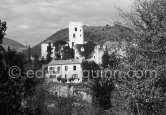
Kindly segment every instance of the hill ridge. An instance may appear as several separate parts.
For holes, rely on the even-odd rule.
[[[107,25],[105,26],[84,26],[84,40],[90,42],[96,42],[101,45],[107,41],[117,41],[123,38],[120,37],[122,36],[121,33],[122,29],[121,31],[119,28],[123,29],[124,33],[131,38],[131,36],[133,36],[134,31],[129,28],[124,26],[117,25],[111,26]],[[69,39],[69,33],[68,28],[63,28],[65,29],[62,29],[56,32],[41,42],[35,46],[32,47],[31,52],[32,50],[32,55],[35,55],[36,53],[40,56],[41,51],[41,47],[40,45],[44,42],[48,41],[49,40],[53,41],[60,40],[68,41]],[[28,50],[25,50],[24,53],[25,54],[27,55]]]
[[[7,49],[9,45],[11,49],[15,49],[19,52],[23,51],[23,50],[27,49],[27,46],[25,46],[17,41],[14,40],[9,38],[5,37],[3,40],[2,46],[6,49]]]

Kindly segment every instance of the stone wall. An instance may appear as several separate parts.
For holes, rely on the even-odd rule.
[[[92,102],[92,98],[91,93],[89,88],[87,88],[87,86],[80,84],[67,84],[59,83],[51,82],[51,84],[48,89],[51,94],[55,96],[60,96],[64,97],[75,96],[77,98],[87,102],[90,103]]]

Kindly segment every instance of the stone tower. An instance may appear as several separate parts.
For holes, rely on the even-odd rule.
[[[69,25],[69,44],[70,48],[73,48],[74,45],[79,44],[84,44],[84,37],[83,32],[84,34],[83,30],[83,26],[81,22],[70,22]]]

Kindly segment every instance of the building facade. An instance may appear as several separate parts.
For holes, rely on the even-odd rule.
[[[79,44],[84,44],[84,37],[83,26],[81,22],[70,22],[69,25],[69,45],[71,49],[72,47],[73,49],[74,45]]]
[[[56,82],[60,82],[58,80],[58,78],[62,79],[66,79],[67,84],[68,83],[72,82],[73,83],[81,83],[82,81],[82,66],[81,68],[82,61],[80,60],[73,59],[71,60],[52,60],[48,65],[48,69],[47,78],[52,79],[52,81]]]
[[[55,60],[56,56],[55,55],[55,47],[53,46],[53,42],[49,41],[45,42],[46,43],[41,44],[41,57],[45,59],[47,58],[47,53],[48,55],[47,48],[49,45],[49,43],[51,43],[52,51],[51,57],[54,59],[47,65],[48,69],[47,68],[48,72],[46,75],[47,78],[55,82],[61,82],[60,78],[63,79],[65,79],[67,83],[73,82],[74,83],[81,83],[82,81],[82,70],[81,63],[82,65],[82,60],[93,61],[97,63],[97,64],[101,64],[102,62],[102,56],[104,51],[100,48],[100,45],[96,43],[86,42],[84,40],[84,31],[83,26],[81,22],[70,22],[69,25],[69,41],[67,42],[67,46],[68,46],[74,50],[74,58],[69,60],[59,60]],[[62,51],[61,49],[60,52]],[[61,58],[62,59],[62,55]]]

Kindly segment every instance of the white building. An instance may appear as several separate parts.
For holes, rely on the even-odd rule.
[[[89,61],[93,61],[98,64],[102,64],[102,57],[104,53],[105,52],[101,49],[100,45],[96,45],[93,52],[92,53],[92,57],[87,60]]]
[[[58,77],[62,79],[63,78],[65,78],[67,81],[67,83],[71,82],[70,79],[73,78],[74,78],[73,84],[74,83],[81,83],[82,81],[82,68],[81,66],[82,62],[83,61],[74,59],[72,60],[55,60],[53,59],[48,65],[48,74],[46,75],[50,80],[51,78],[54,82],[58,82],[58,78],[57,80]]]
[[[99,44],[95,43],[87,42],[87,44],[84,40],[84,33],[83,26],[81,22],[70,22],[69,25],[69,41],[68,43],[69,47],[74,49],[74,59],[70,60],[55,60],[55,47],[53,46],[53,42],[49,41],[41,45],[41,54],[42,58],[46,59],[47,55],[47,48],[49,43],[51,43],[52,49],[52,54],[53,60],[47,65],[48,67],[48,72],[46,75],[49,79],[55,82],[58,82],[59,77],[67,79],[67,83],[71,82],[71,77],[73,81],[73,77],[75,80],[72,82],[77,83],[81,83],[82,81],[82,70],[81,63],[82,65],[82,60],[86,59],[88,61],[93,61],[97,63],[97,64],[101,64],[102,62],[102,56],[104,51],[101,49]]]
[[[81,56],[79,50],[81,50],[81,52],[86,52],[86,50],[90,50],[84,47],[86,47],[86,43],[88,43],[84,41],[84,30],[83,26],[81,22],[70,22],[69,25],[69,44],[70,48],[73,48],[74,50],[75,55],[74,56],[75,59],[80,59],[82,60],[86,58],[82,55]],[[96,62],[97,64],[101,64],[102,60],[102,58],[101,60],[103,54],[102,51],[101,49],[100,51],[100,45],[99,45],[95,43],[94,43],[91,45],[95,44],[94,49],[90,52],[88,57],[90,57],[87,60]],[[80,46],[82,47],[79,47]]]
[[[74,45],[79,44],[84,44],[84,37],[83,26],[81,22],[70,22],[69,25],[69,45],[71,49],[72,47],[73,49]]]
[[[77,44],[82,44],[86,43],[84,41],[84,35],[83,26],[81,22],[70,22],[69,25],[69,40],[68,45],[69,43],[70,48],[72,48]],[[55,51],[54,53],[55,47],[53,45],[53,41],[45,41],[45,42],[41,44],[41,58],[42,58],[46,59],[47,53],[47,48],[49,43],[51,43],[52,49],[53,47],[52,52],[52,56],[50,57],[55,58]]]

